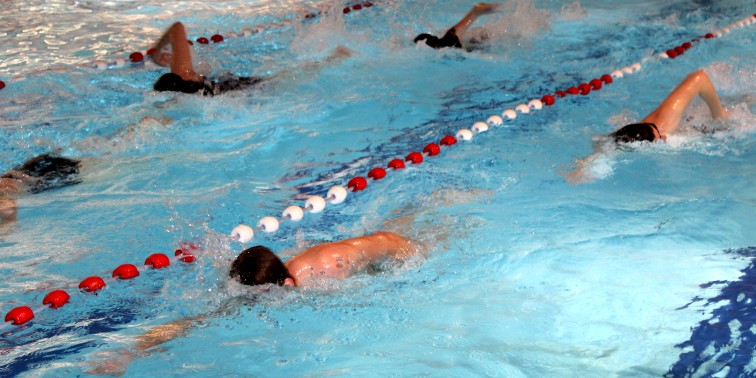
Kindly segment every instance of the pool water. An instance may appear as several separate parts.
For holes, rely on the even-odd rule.
[[[754,315],[756,119],[755,25],[698,44],[677,59],[648,60],[640,70],[586,96],[572,96],[445,149],[438,156],[368,183],[368,188],[297,223],[284,222],[275,234],[258,233],[245,246],[226,237],[237,224],[252,224],[349,180],[502,111],[605,74],[754,14],[746,2],[560,2],[512,0],[473,25],[472,34],[486,41],[474,51],[437,51],[410,43],[421,32],[441,33],[469,10],[472,2],[375,1],[375,6],[343,14],[344,3],[296,1],[169,2],[165,1],[35,1],[11,4],[0,18],[0,78],[8,85],[0,91],[0,169],[7,170],[38,154],[53,151],[83,160],[82,184],[18,198],[18,218],[0,227],[0,314],[23,304],[36,309],[47,291],[71,288],[71,303],[59,309],[42,311],[27,325],[0,327],[0,376],[80,376],[113,357],[151,327],[199,314],[213,314],[187,333],[128,365],[127,376],[501,376],[505,377],[710,376],[754,376]],[[396,230],[431,246],[428,254],[379,271],[324,284],[322,290],[275,290],[262,294],[227,279],[229,262],[245,247],[264,243],[287,259],[312,244],[383,230]],[[99,70],[91,64],[145,50],[176,19],[186,24],[190,39],[249,28],[258,32],[193,49],[195,58],[220,73],[279,77],[257,89],[212,97],[152,92],[152,84],[165,70],[151,63]],[[705,68],[731,115],[726,121],[712,121],[703,102],[696,102],[683,119],[679,133],[667,142],[606,156],[592,167],[593,181],[580,185],[567,184],[564,174],[592,150],[593,139],[648,114],[690,72]],[[171,253],[184,240],[201,246],[196,264],[175,264],[166,270],[147,270],[131,281],[112,281],[97,295],[76,293],[77,282],[90,275],[108,276],[121,263],[140,264],[150,253]],[[321,61],[340,44],[353,51],[350,58],[311,73],[302,70],[308,63]],[[320,16],[302,21],[303,15],[321,10]]]

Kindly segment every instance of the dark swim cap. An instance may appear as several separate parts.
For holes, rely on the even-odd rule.
[[[77,184],[82,181],[78,176],[79,173],[80,161],[50,154],[42,154],[27,161],[21,166],[14,168],[14,170],[30,177],[35,180],[25,180],[19,177],[15,177],[13,173],[6,173],[1,177],[21,179],[30,186],[29,191],[33,193],[37,193],[46,190]]]
[[[631,124],[625,126],[611,134],[611,135],[616,143],[630,143],[636,141],[647,141],[651,142],[656,139],[653,130],[657,127],[651,123],[639,123],[637,124]]]
[[[166,73],[159,78],[155,83],[153,87],[155,91],[170,91],[186,93],[195,93],[206,88],[205,84],[201,82],[191,81],[182,79],[179,75],[172,73]]]
[[[433,48],[438,48],[442,47],[440,43],[440,41],[438,37],[425,33],[423,33],[419,35],[414,39],[414,43],[417,43],[421,41],[425,41],[425,43],[429,46]]]

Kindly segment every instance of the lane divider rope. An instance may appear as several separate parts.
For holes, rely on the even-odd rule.
[[[29,306],[19,306],[12,309],[5,316],[4,323],[0,324],[0,330],[9,325],[22,325],[33,319],[35,315],[46,309],[57,309],[69,303],[72,296],[66,290],[72,290],[72,286],[51,291],[44,296],[41,307],[33,309]],[[140,275],[139,268],[132,264],[122,264],[114,269],[110,277],[103,278],[98,275],[86,277],[77,285],[81,293],[96,293],[104,288],[111,282],[119,280],[126,280],[135,278]],[[174,257],[170,258],[166,255],[161,253],[150,254],[144,262],[142,269],[161,269],[166,268],[178,261],[186,263],[192,263],[196,261],[197,245],[183,241],[175,251]]]
[[[756,13],[744,19],[655,55],[650,55],[637,62],[585,83],[554,92],[518,105],[513,109],[506,109],[500,115],[491,115],[484,121],[477,121],[468,129],[459,129],[455,135],[446,135],[440,139],[438,143],[432,142],[425,145],[422,151],[412,151],[402,159],[396,158],[389,161],[386,168],[376,167],[367,172],[367,177],[355,176],[348,181],[346,188],[338,184],[329,189],[325,197],[315,195],[307,198],[303,207],[292,205],[284,210],[280,219],[272,216],[263,217],[258,223],[256,229],[244,224],[239,225],[231,231],[231,237],[238,242],[246,243],[253,239],[255,231],[273,233],[279,229],[281,221],[299,222],[304,218],[305,213],[318,213],[324,210],[328,204],[335,205],[345,202],[349,192],[355,193],[368,188],[368,179],[375,181],[385,178],[388,172],[405,169],[407,164],[417,165],[423,163],[425,158],[438,156],[442,149],[457,145],[459,140],[471,141],[475,135],[488,131],[490,127],[501,126],[505,120],[514,121],[518,115],[527,114],[555,104],[558,98],[576,95],[587,95],[620,78],[638,72],[646,62],[653,60],[674,59],[684,54],[697,43],[707,39],[718,38],[736,29],[756,23]],[[21,306],[11,309],[5,316],[5,323],[0,324],[0,330],[10,325],[22,325],[33,319],[35,315],[47,309],[57,309],[69,303],[71,298],[70,294],[61,288],[50,292],[43,298],[41,306],[33,310],[30,306]],[[112,271],[111,277],[104,279],[99,276],[90,276],[81,281],[78,286],[81,293],[95,293],[105,288],[109,282],[137,278],[139,274],[139,268],[132,264],[122,264]],[[191,263],[196,261],[196,245],[186,242],[181,242],[172,259],[160,253],[150,255],[143,264],[143,268],[160,269],[166,268],[176,261]]]
[[[373,168],[367,173],[367,178],[377,181],[386,177],[387,172],[405,169],[405,162],[415,165],[423,162],[425,157],[432,157],[440,154],[442,145],[445,148],[456,145],[458,140],[471,141],[475,135],[488,131],[492,127],[500,126],[505,122],[512,122],[520,115],[524,115],[554,105],[558,99],[574,95],[584,96],[601,89],[615,80],[639,72],[646,62],[677,58],[683,55],[696,44],[708,39],[719,38],[739,28],[756,23],[756,13],[743,19],[659,53],[646,56],[641,61],[634,63],[575,86],[545,94],[540,98],[516,105],[513,109],[506,109],[499,115],[491,115],[484,121],[477,121],[468,129],[459,129],[454,136],[446,135],[437,143],[428,143],[421,152],[412,151],[402,159],[392,159],[387,165],[387,169],[380,167]],[[305,213],[318,213],[324,210],[327,204],[336,205],[344,202],[349,192],[355,193],[364,190],[368,187],[368,180],[360,175],[349,180],[346,187],[339,185],[331,187],[325,197],[314,195],[307,198],[303,207],[294,205],[286,208],[280,218],[265,215],[257,224],[255,228],[242,223],[231,230],[230,237],[243,244],[252,240],[256,232],[272,233],[277,231],[282,221],[298,222],[303,219]]]

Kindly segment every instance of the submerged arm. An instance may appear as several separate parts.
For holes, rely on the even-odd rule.
[[[109,356],[102,360],[95,361],[91,362],[92,368],[86,372],[90,374],[109,375],[121,375],[125,373],[129,365],[135,358],[149,355],[152,348],[170,341],[178,337],[184,336],[194,327],[195,323],[202,321],[206,318],[203,315],[194,317],[182,319],[150,328],[145,334],[137,337],[137,343],[133,346],[129,348],[123,348],[110,352],[106,352]],[[110,355],[115,352],[115,356]]]

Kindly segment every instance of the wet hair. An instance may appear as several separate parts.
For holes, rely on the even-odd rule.
[[[284,263],[269,248],[262,246],[255,246],[241,252],[232,264],[230,269],[229,276],[238,279],[242,284],[254,286],[255,285],[272,284],[283,285],[286,278],[292,278]]]
[[[19,179],[29,186],[30,193],[36,193],[51,189],[63,187],[80,183],[79,173],[80,161],[50,154],[44,154],[35,157],[27,161],[22,165],[15,168],[1,177]],[[35,180],[28,180],[18,175],[18,173],[29,176]]]
[[[186,93],[195,93],[201,91],[206,95],[213,93],[212,87],[203,82],[200,82],[182,79],[179,75],[172,73],[166,73],[159,78],[154,84],[153,89],[157,91],[172,91]]]
[[[651,142],[655,140],[654,129],[658,131],[658,129],[654,123],[639,123],[627,125],[616,131],[610,135],[616,143],[630,143],[636,141],[647,141]]]

